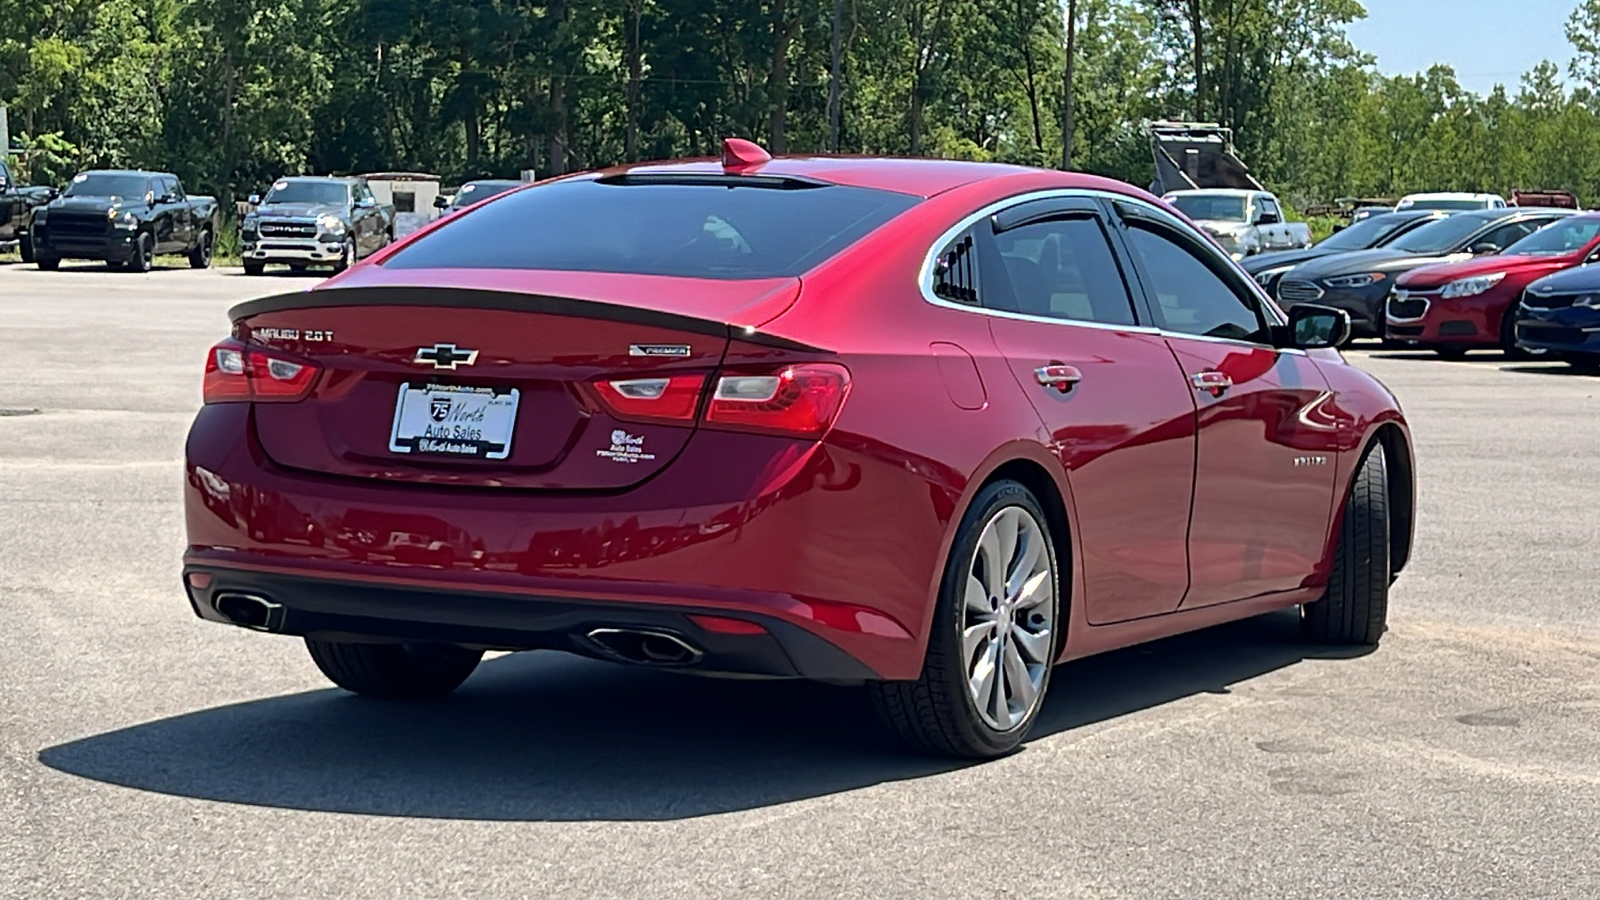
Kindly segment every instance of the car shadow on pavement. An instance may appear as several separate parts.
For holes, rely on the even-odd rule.
[[[755,808],[950,771],[963,764],[913,755],[899,748],[878,727],[863,690],[804,683],[708,679],[630,668],[542,651],[489,660],[463,688],[446,700],[422,704],[375,703],[330,689],[246,702],[159,720],[46,748],[37,758],[52,769],[102,782],[166,794],[271,807],[377,815],[488,820],[568,821],[669,820]],[[1359,655],[1300,645],[1297,618],[1292,610],[1061,666],[1033,740],[1202,693],[1227,692],[1229,686],[1310,658]]]

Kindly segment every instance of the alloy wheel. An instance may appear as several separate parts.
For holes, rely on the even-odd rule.
[[[968,569],[962,615],[962,647],[966,668],[969,693],[983,721],[998,731],[1008,731],[1026,722],[1039,701],[1055,644],[1054,561],[1046,543],[1042,525],[1027,509],[1010,505],[996,512],[984,526]]]

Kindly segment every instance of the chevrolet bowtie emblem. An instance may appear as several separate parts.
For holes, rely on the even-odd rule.
[[[479,351],[474,349],[461,349],[453,344],[440,343],[433,346],[418,348],[412,362],[420,364],[427,363],[437,369],[454,370],[460,365],[473,365],[477,359]]]

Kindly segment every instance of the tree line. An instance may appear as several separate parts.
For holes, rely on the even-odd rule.
[[[1344,196],[1395,196],[1416,190],[1563,188],[1600,203],[1600,0],[1584,0],[1567,23],[1576,58],[1567,72],[1543,63],[1513,85],[1479,95],[1464,89],[1445,65],[1416,76],[1384,76],[1348,38],[1345,27],[1366,13],[1354,0],[424,0],[0,0],[0,89],[27,177],[58,184],[80,167],[147,167],[174,170],[195,188],[233,197],[283,174],[418,170],[456,181],[535,169],[541,176],[634,160],[715,154],[724,136],[750,136],[776,151],[924,155],[1062,166],[1146,185],[1152,169],[1142,122],[1170,118],[1213,121],[1234,127],[1240,152],[1266,184],[1301,204]]]

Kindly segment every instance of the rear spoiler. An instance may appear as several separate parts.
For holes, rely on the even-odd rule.
[[[793,351],[827,353],[831,351],[755,330],[754,328],[658,310],[592,300],[472,288],[385,286],[377,287],[335,287],[276,295],[240,303],[227,312],[233,324],[265,313],[334,307],[385,306],[416,306],[504,310],[551,314],[620,322],[714,336]]]

